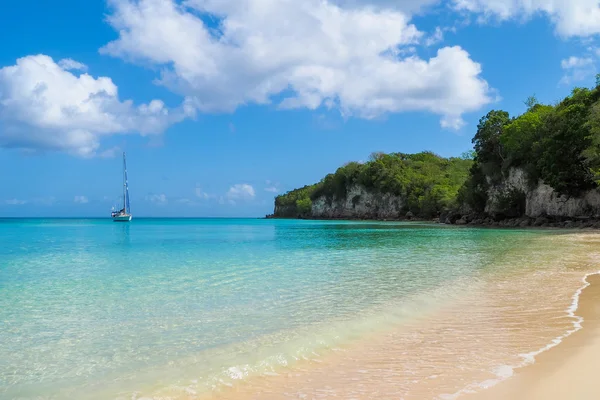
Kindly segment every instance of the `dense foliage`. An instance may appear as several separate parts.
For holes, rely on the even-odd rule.
[[[577,196],[587,190],[597,187],[600,179],[600,86],[593,89],[575,88],[570,95],[556,105],[541,105],[533,96],[527,100],[527,111],[518,117],[510,118],[508,112],[493,110],[480,120],[473,142],[476,154],[470,177],[461,191],[459,200],[465,202],[478,212],[484,209],[489,186],[497,183],[507,176],[511,168],[518,167],[526,172],[531,185],[535,185],[541,179],[560,194],[570,196]],[[514,209],[520,201],[515,200],[507,203],[507,209]],[[515,193],[516,198],[524,195]]]
[[[309,215],[313,200],[323,196],[329,201],[345,199],[348,188],[354,185],[361,185],[370,190],[381,193],[389,193],[400,196],[405,200],[405,210],[419,216],[430,217],[447,208],[454,206],[458,191],[467,179],[472,162],[471,155],[468,154],[460,158],[443,158],[430,152],[423,152],[415,154],[394,153],[390,154],[378,153],[373,154],[368,162],[364,163],[351,162],[341,167],[334,173],[328,175],[317,184],[289,192],[276,198],[276,207],[279,216],[295,217]]]
[[[280,195],[275,198],[276,213],[278,217],[290,217],[294,218],[300,216],[309,216],[312,206],[311,196],[316,188],[316,185],[311,185],[309,186],[305,186],[301,188],[293,190],[283,195]]]
[[[600,185],[600,74],[595,89],[575,88],[565,99],[554,105],[541,105],[534,96],[525,101],[527,109],[521,116],[510,117],[508,112],[494,109],[480,119],[473,141],[474,149],[473,155],[446,159],[429,152],[414,154],[374,154],[367,163],[349,163],[326,177],[317,184],[292,191],[275,199],[281,216],[305,216],[310,214],[312,201],[324,195],[329,201],[345,198],[348,187],[359,184],[375,192],[394,194],[403,197],[406,210],[416,215],[426,217],[434,215],[442,210],[458,205],[467,205],[476,212],[484,212],[490,188],[506,179],[512,168],[524,170],[532,188],[541,180],[561,195],[576,196]],[[525,207],[525,193],[513,190],[496,199],[506,216],[523,215]]]

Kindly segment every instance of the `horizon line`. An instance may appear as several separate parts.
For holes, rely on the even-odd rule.
[[[158,216],[140,216],[132,219],[132,220],[139,219],[266,219],[265,215],[261,217],[259,216],[250,217],[236,216],[201,216],[203,217],[173,216],[164,217]],[[0,220],[5,219],[90,219],[109,220],[113,220],[109,217],[78,216],[0,216]]]

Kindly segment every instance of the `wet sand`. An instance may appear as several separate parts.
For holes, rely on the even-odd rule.
[[[547,400],[570,399],[583,400],[600,399],[600,382],[598,378],[600,369],[600,275],[590,275],[587,280],[590,284],[581,294],[576,314],[584,318],[583,328],[565,339],[561,344],[537,356],[534,364],[522,369],[512,378],[494,387],[475,395],[464,396],[465,399],[474,400],[525,399],[531,400],[542,399]]]

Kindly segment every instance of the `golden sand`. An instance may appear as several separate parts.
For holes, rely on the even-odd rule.
[[[592,275],[586,279],[591,285],[584,289],[580,297],[579,305],[576,314],[584,318],[583,329],[566,338],[560,345],[538,356],[534,364],[519,371],[515,377],[489,390],[464,398],[474,400],[478,399],[493,400],[499,399],[558,400],[568,399],[579,400],[596,400],[600,398],[600,275]]]

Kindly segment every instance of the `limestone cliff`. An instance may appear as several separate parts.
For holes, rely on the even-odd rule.
[[[588,223],[580,223],[581,226],[600,226],[600,203],[600,190],[590,190],[577,197],[569,197],[559,194],[551,187],[540,180],[534,185],[530,184],[526,174],[522,169],[513,168],[499,184],[490,184],[484,215],[474,213],[464,207],[456,211],[442,212],[440,222],[456,224],[476,224],[510,226],[527,226],[531,225],[542,226],[571,227],[579,226],[571,220],[596,220]],[[405,199],[400,196],[368,189],[361,185],[354,184],[348,187],[344,197],[335,197],[320,196],[313,200],[311,206],[301,214],[294,205],[276,205],[273,217],[310,218],[315,219],[360,219],[397,220],[412,216],[407,210]],[[506,210],[513,210],[512,214]]]
[[[596,218],[600,217],[600,191],[596,189],[588,191],[577,197],[569,197],[559,194],[551,187],[540,180],[534,187],[529,186],[526,174],[522,169],[513,168],[509,172],[508,176],[501,184],[492,186],[488,193],[488,199],[485,210],[487,214],[494,215],[503,211],[505,199],[520,194],[524,202],[524,216],[532,218],[543,216],[562,218]]]
[[[315,199],[312,204],[311,217],[322,219],[397,219],[401,217],[404,203],[400,197],[388,193],[384,194],[376,192],[369,191],[361,185],[354,185],[348,188],[345,198],[333,198],[329,199],[324,196]]]

